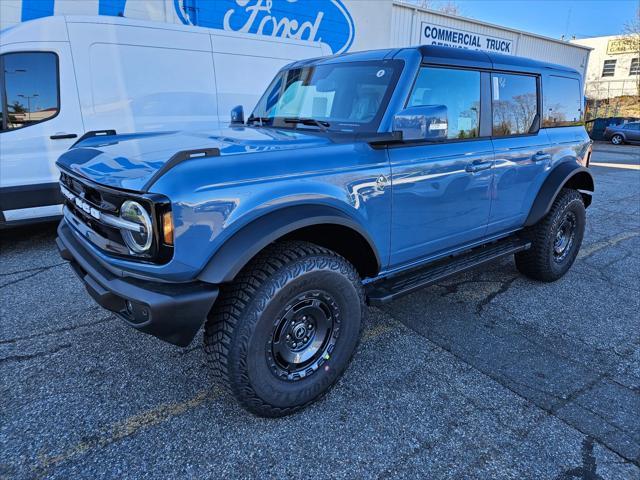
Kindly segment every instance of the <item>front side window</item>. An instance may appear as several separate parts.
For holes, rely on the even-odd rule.
[[[629,75],[640,75],[640,58],[636,57],[631,60]]]
[[[537,90],[537,77],[513,74],[493,73],[492,78],[493,135],[494,136],[504,136],[534,133],[536,115],[538,114]]]
[[[249,125],[256,123],[283,128],[317,128],[319,123],[324,129],[342,132],[375,132],[388,102],[402,67],[402,61],[386,61],[360,62],[327,64],[291,69],[280,72],[268,88],[248,120]],[[296,124],[295,120],[306,120]]]
[[[5,53],[2,57],[3,72],[0,72],[3,76],[2,85],[4,89],[3,104],[1,109],[3,113],[2,130],[10,130],[24,127],[47,120],[57,115],[59,111],[58,78],[58,59],[54,53],[44,52]]]
[[[480,102],[480,72],[476,71],[430,67],[423,67],[420,71],[407,105],[409,107],[442,105],[446,107],[448,124],[447,138],[454,139],[474,138],[479,136]]]
[[[615,72],[616,60],[605,60],[603,66],[602,77],[611,77],[615,75]]]
[[[576,125],[581,121],[581,98],[580,83],[577,79],[557,76],[549,76],[543,90],[544,94],[544,110],[543,127],[554,127]]]

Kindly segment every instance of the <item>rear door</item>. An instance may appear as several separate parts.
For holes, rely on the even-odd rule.
[[[495,155],[495,160],[492,193],[492,204],[487,235],[497,234],[521,227],[530,209],[551,164],[550,141],[545,131],[539,128],[541,115],[540,78],[536,75],[495,72],[491,74],[492,114],[492,139]]]
[[[637,142],[640,141],[640,123],[635,122],[633,123],[627,123],[625,133],[628,140]]]
[[[440,143],[405,144],[389,149],[392,174],[393,201],[391,245],[391,265],[396,266],[421,260],[472,242],[483,236],[489,219],[491,199],[490,193],[493,159],[493,147],[487,131],[481,133],[481,115],[482,81],[488,74],[476,70],[425,66],[420,69],[406,107],[426,105],[443,105],[447,108],[448,140]]]
[[[55,162],[84,132],[80,111],[69,44],[65,42],[48,42],[20,43],[20,51],[3,50],[0,60],[0,70],[2,74],[2,129],[0,133],[0,207],[7,222],[60,214],[61,200],[57,183],[59,175]]]

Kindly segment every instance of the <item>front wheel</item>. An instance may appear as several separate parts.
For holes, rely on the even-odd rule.
[[[247,266],[232,285],[222,289],[221,296],[212,311],[205,327],[205,349],[209,363],[215,375],[246,409],[260,416],[275,417],[290,414],[304,407],[324,394],[337,380],[345,370],[358,343],[364,310],[364,294],[360,278],[352,265],[334,252],[307,242],[285,242],[270,246]]]
[[[586,215],[584,203],[581,195],[578,191],[570,189],[563,189],[558,195],[551,208],[550,212],[536,224],[523,232],[523,236],[531,242],[531,249],[515,254],[516,265],[519,271],[529,277],[537,280],[549,282],[559,279],[566,273],[575,261],[581,245],[584,233],[586,221]]]
[[[620,145],[624,143],[624,138],[621,136],[623,135],[615,134],[611,139],[611,143],[615,145]]]

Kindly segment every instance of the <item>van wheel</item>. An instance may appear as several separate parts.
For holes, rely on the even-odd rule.
[[[615,145],[620,145],[624,143],[624,138],[621,136],[623,135],[615,134],[617,135],[613,135],[611,139],[611,143]]]
[[[310,243],[294,241],[274,244],[263,251],[240,273],[234,283],[222,289],[221,294],[206,323],[204,339],[208,362],[217,380],[225,386],[246,409],[259,416],[278,417],[296,412],[326,393],[346,369],[359,340],[364,312],[364,293],[360,278],[352,265],[337,253]]]
[[[540,281],[551,282],[561,278],[569,269],[577,257],[583,238],[586,220],[586,214],[583,199],[578,191],[570,189],[563,189],[556,198],[549,213],[535,225],[524,231],[523,236],[531,242],[531,249],[515,254],[516,265],[519,271],[529,277]]]

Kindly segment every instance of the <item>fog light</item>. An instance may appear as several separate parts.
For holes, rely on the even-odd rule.
[[[128,314],[132,315],[133,313],[133,305],[131,301],[127,300],[125,303],[125,307]]]

